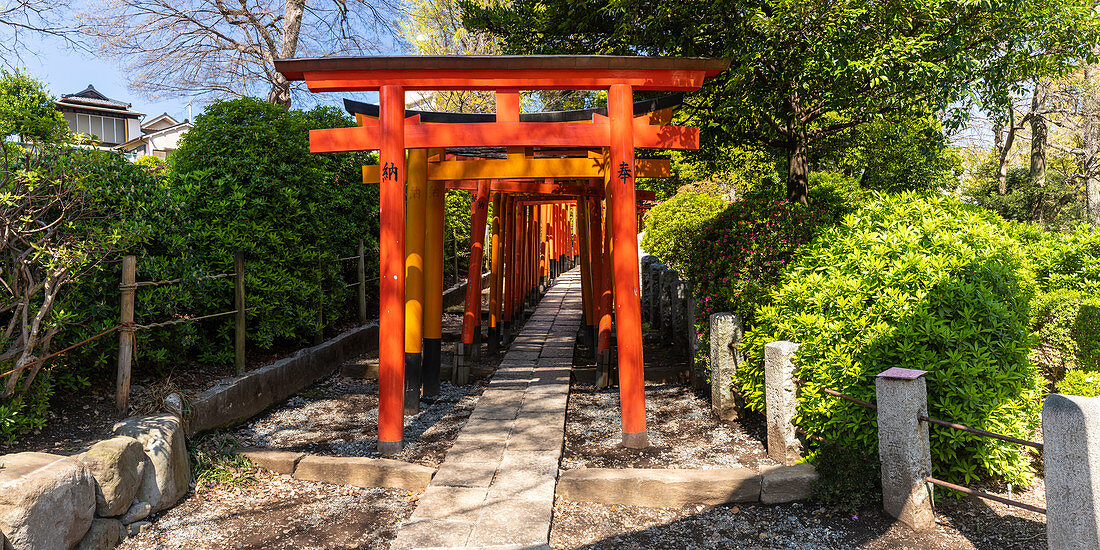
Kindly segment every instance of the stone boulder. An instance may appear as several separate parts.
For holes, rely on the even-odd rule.
[[[161,414],[145,417],[132,417],[114,424],[113,433],[117,435],[132,437],[142,444],[146,456],[141,485],[137,493],[136,500],[150,504],[152,513],[171,507],[186,494],[190,481],[189,462],[182,423],[177,416],[170,414]]]
[[[80,457],[88,468],[96,482],[97,515],[103,517],[117,516],[127,511],[142,482],[145,462],[145,455],[142,444],[132,437],[119,436],[95,444]]]
[[[111,518],[96,518],[87,533],[77,546],[76,550],[108,550],[113,548],[121,541],[123,533],[121,521]]]
[[[96,506],[94,478],[83,463],[74,457],[65,457],[43,453],[23,452],[0,457],[0,530],[7,536],[9,545],[18,550],[51,550],[72,548],[82,539],[91,525]]]

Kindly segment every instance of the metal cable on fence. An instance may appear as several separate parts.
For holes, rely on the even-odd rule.
[[[919,419],[930,423],[982,436],[1033,447],[1041,451],[1044,447],[1042,443],[1030,441],[986,431],[955,423],[945,421],[925,416],[920,416]]]
[[[239,310],[233,310],[225,312],[217,313],[203,316],[178,319],[158,323],[144,324],[130,323],[123,326],[132,330],[146,330],[154,328],[161,328],[174,325],[227,316],[236,314]],[[245,312],[254,310],[257,308],[246,308]]]
[[[187,282],[197,282],[231,277],[235,277],[237,273],[222,273],[211,275],[203,276],[192,278],[180,278],[168,280],[148,281],[144,281],[136,282],[131,285],[121,284],[117,287],[121,290],[133,289],[140,287],[152,287],[176,284]]]
[[[876,411],[878,410],[877,405],[849,396],[826,387],[823,386],[818,388],[827,394],[836,397],[852,402],[859,405]],[[794,376],[794,381],[801,386],[808,386],[809,384]]]
[[[1,374],[0,378],[19,372],[27,368],[41,363],[47,360],[65,353],[82,345],[118,330],[124,325],[117,325],[113,327],[88,338],[61,350],[48,355]]]
[[[930,476],[924,476],[924,481],[929,483],[977,497],[994,501],[1046,515],[1045,509],[1003,497],[986,493],[937,479]]]

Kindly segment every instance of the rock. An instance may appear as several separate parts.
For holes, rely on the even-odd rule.
[[[363,487],[384,487],[411,490],[422,490],[428,485],[434,472],[433,468],[391,459],[360,457],[328,457],[307,455],[299,461],[293,475],[297,479]]]
[[[145,461],[145,455],[141,444],[133,437],[119,436],[95,444],[80,457],[89,470],[96,482],[97,516],[108,517],[120,515],[126,511],[141,485]]]
[[[147,517],[152,513],[152,506],[147,502],[141,502],[139,501],[134,503],[124,515],[119,519],[123,524],[127,525]]]
[[[164,405],[168,411],[183,419],[184,416],[184,405],[182,396],[177,393],[173,393],[164,398]]]
[[[792,502],[809,499],[812,494],[813,483],[817,481],[818,475],[815,468],[809,464],[802,463],[790,466],[782,466],[765,469],[761,473],[761,493],[760,500],[762,504],[775,504]]]
[[[115,519],[107,518],[97,518],[93,520],[91,527],[77,546],[76,550],[108,550],[115,547],[119,543],[122,538],[122,526],[121,522]]]
[[[682,507],[699,505],[712,506],[733,502],[757,502],[760,495],[760,476],[754,471],[746,468],[694,469],[623,469],[584,468],[561,472],[555,493],[566,500],[577,502],[594,502],[606,504],[648,507]]]
[[[0,531],[0,550],[13,550],[5,535]]]
[[[134,536],[143,532],[151,528],[152,523],[148,521],[141,521],[130,524],[128,527],[128,536]]]
[[[68,549],[77,544],[89,529],[96,506],[95,482],[91,474],[81,461],[73,457],[65,457],[43,453],[23,452],[0,457],[0,531],[6,534],[10,546],[21,549]]]
[[[237,452],[243,456],[247,457],[254,465],[281,474],[292,474],[297,464],[307,454],[299,452],[279,451],[260,449],[242,449]]]
[[[178,417],[171,414],[160,414],[146,417],[132,417],[115,424],[113,431],[116,434],[132,437],[138,440],[143,446],[146,456],[142,483],[137,495],[138,501],[150,503],[154,513],[172,506],[186,494],[190,480],[190,469],[183,428]]]

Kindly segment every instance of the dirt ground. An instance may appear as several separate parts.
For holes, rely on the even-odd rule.
[[[594,386],[575,385],[571,388],[566,425],[566,440],[561,468],[565,470],[584,467],[593,468],[716,468],[740,466],[754,469],[778,464],[768,458],[762,441],[766,435],[762,420],[757,417],[742,423],[721,422],[709,411],[709,399],[694,392],[687,386],[647,384],[646,389],[646,406],[647,426],[651,447],[641,450],[626,449],[620,445],[621,433],[618,388],[597,390]]]
[[[343,456],[376,456],[378,388],[377,382],[354,379],[335,374],[300,392],[274,409],[237,428],[233,433],[242,444],[251,447],[299,451],[322,455]],[[431,402],[423,400],[419,415],[406,415],[405,448],[392,458],[435,467],[439,465],[472,411],[485,386],[483,382],[458,387],[444,381],[439,397]]]
[[[286,476],[260,471],[256,482],[240,488],[222,485],[206,491],[189,493],[185,500],[156,519],[149,530],[127,539],[118,547],[122,550],[217,550],[230,548],[245,549],[322,549],[329,550],[358,549],[385,550],[396,534],[396,526],[410,515],[415,506],[415,496],[405,491],[386,489],[366,489],[296,480]]]
[[[937,527],[928,533],[916,533],[881,512],[877,501],[856,512],[809,502],[773,506],[751,505],[659,509],[556,501],[550,547],[561,550],[638,548],[653,549],[710,549],[717,548],[772,549],[961,549],[1006,550],[1047,548],[1043,515],[975,498],[956,498],[936,494]],[[642,450],[626,449],[619,444],[621,426],[617,388],[598,390],[594,387],[574,384],[570,394],[562,469],[586,467],[637,468],[713,468],[739,465],[754,468],[776,464],[765,456],[766,426],[760,415],[749,415],[739,422],[722,422],[711,413],[708,396],[693,392],[687,384],[651,384],[646,385],[647,427],[653,448]],[[649,336],[644,349],[647,369],[686,366],[685,359]],[[1041,478],[1030,487],[1011,495],[1004,490],[987,489],[982,490],[1042,507],[1046,502]],[[575,355],[575,366],[590,366],[592,362],[580,342]]]

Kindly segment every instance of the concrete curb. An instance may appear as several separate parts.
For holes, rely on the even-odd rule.
[[[300,390],[310,385],[320,378],[336,370],[340,364],[377,346],[377,322],[347,331],[322,344],[301,350],[289,357],[248,373],[221,381],[212,388],[200,394],[191,404],[187,424],[187,435],[192,436],[205,431],[239,423],[288,398]]]
[[[662,507],[715,506],[730,503],[760,502],[764,504],[776,504],[808,499],[817,476],[813,466],[806,464],[766,468],[761,472],[746,468],[690,469],[621,469],[585,468],[560,472],[555,495],[569,501],[645,507]]]
[[[254,465],[281,474],[292,475],[295,479],[361,487],[378,487],[420,491],[427,487],[436,470],[430,467],[391,459],[362,457],[317,456],[298,452],[257,449],[241,449],[238,453],[250,459]]]

